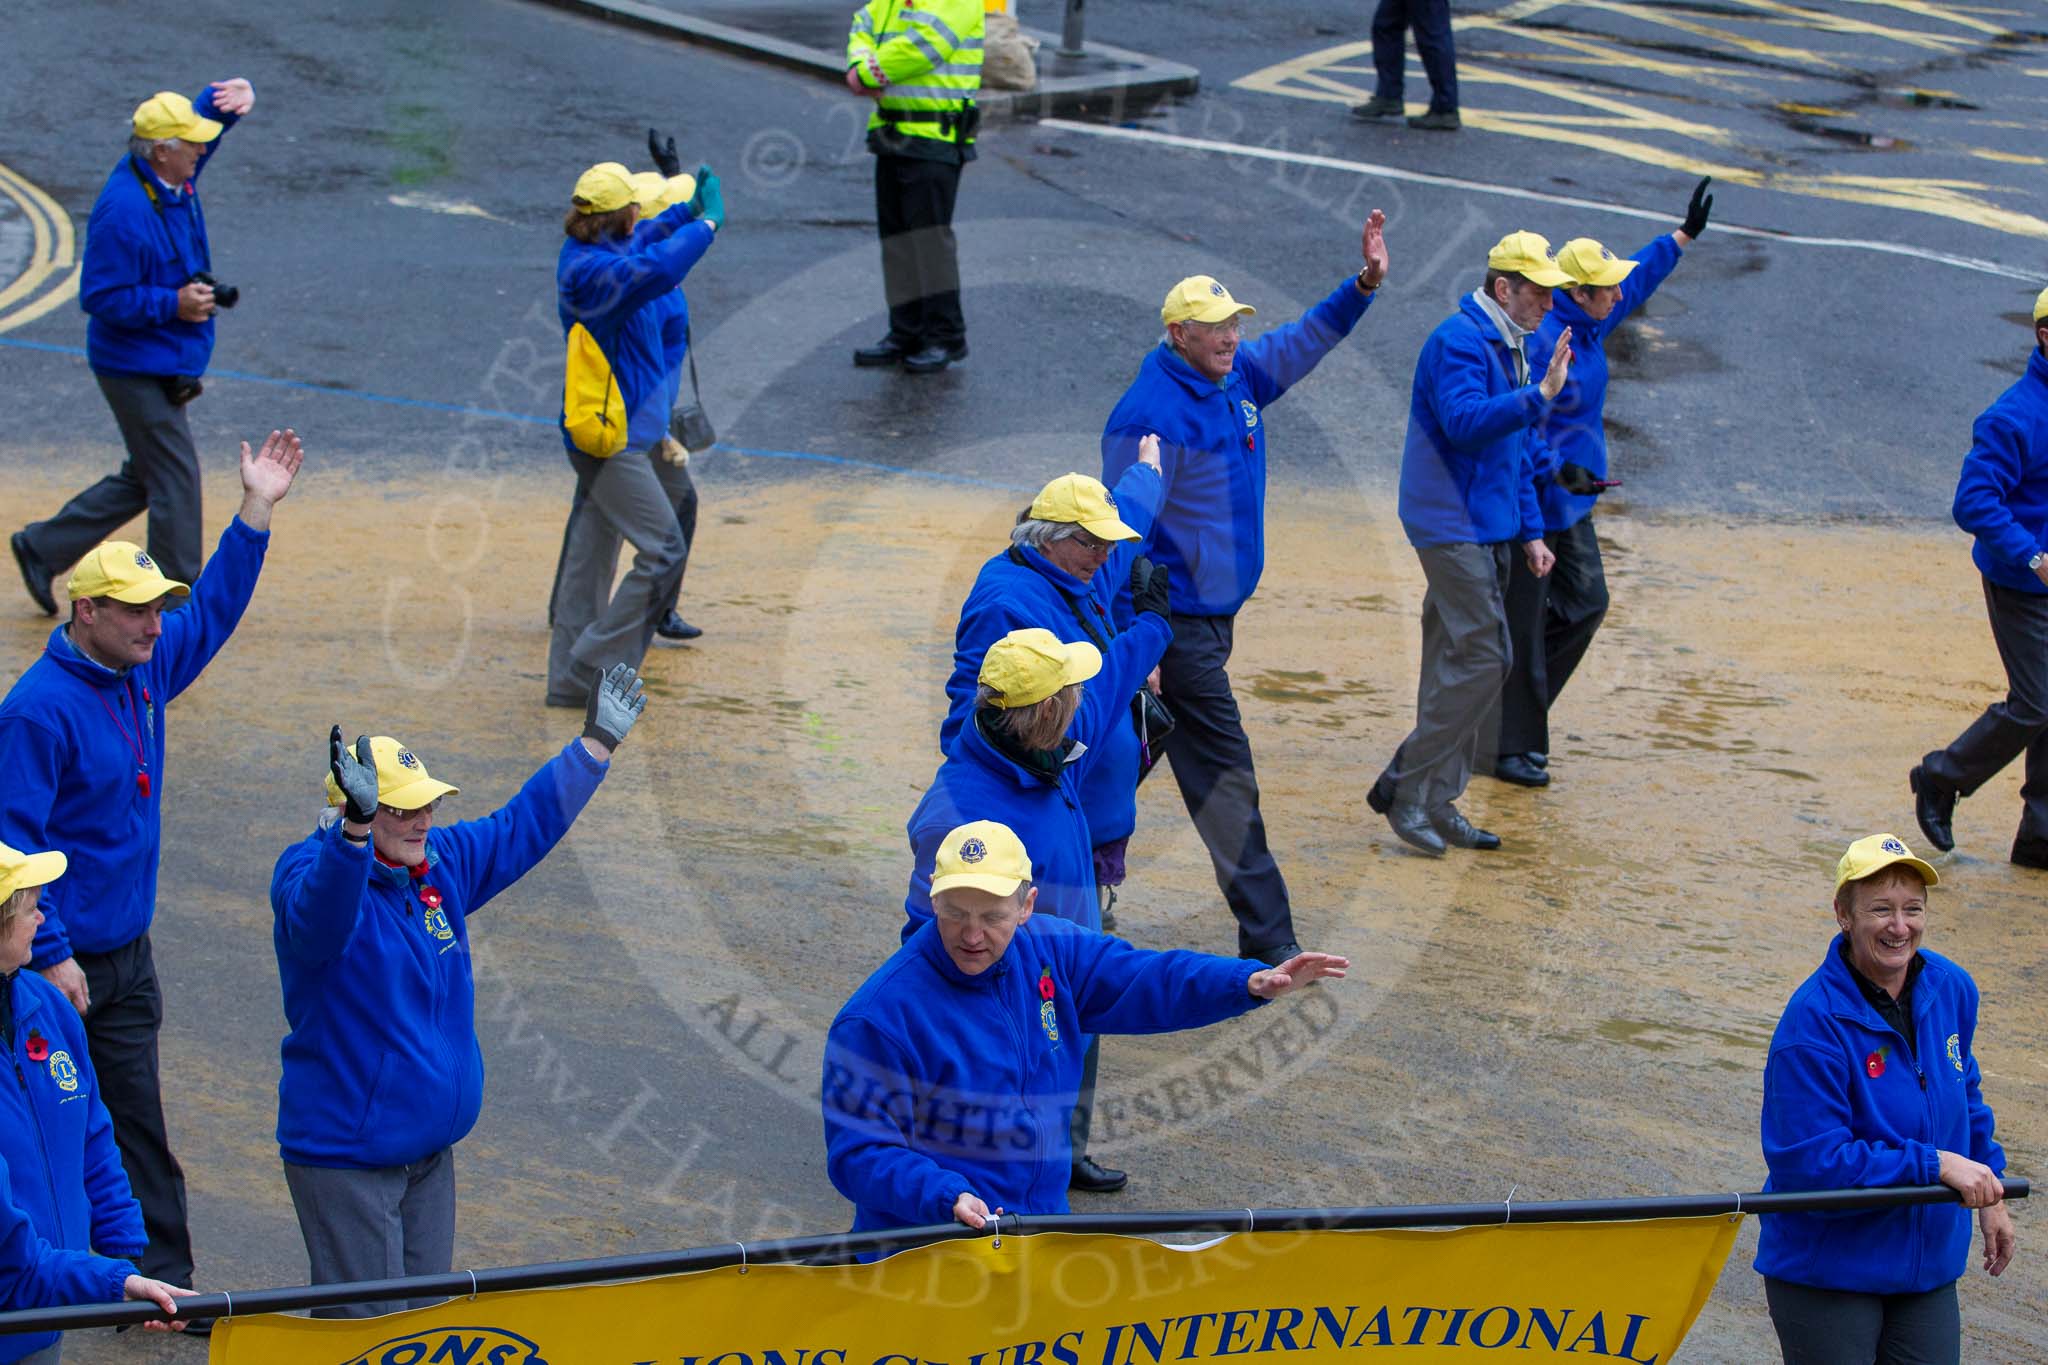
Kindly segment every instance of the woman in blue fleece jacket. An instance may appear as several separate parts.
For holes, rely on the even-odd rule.
[[[1772,1038],[1765,1070],[1761,1132],[1773,1192],[1945,1183],[1958,1191],[1962,1202],[1859,1212],[1764,1214],[1755,1268],[1761,1274],[1786,1361],[1833,1365],[1957,1361],[1961,1349],[1956,1283],[1966,1268],[1970,1243],[1969,1207],[1979,1209],[1986,1271],[2000,1275],[2012,1257],[2015,1239],[2000,1180],[2006,1164],[1982,1090],[1974,1046],[1979,994],[1967,972],[1922,948],[1927,889],[1939,883],[1935,871],[1891,834],[1856,840],[1838,862],[1833,912],[1840,930],[1817,969],[1793,995]]]
[[[132,1263],[147,1246],[141,1211],[133,1198],[92,1068],[81,1018],[60,991],[35,972],[23,972],[41,916],[40,889],[64,874],[68,858],[61,852],[24,853],[0,843],[0,1043],[9,1058],[17,1084],[0,1088],[0,1220],[0,1311],[148,1298],[172,1313],[172,1298],[193,1293],[141,1277]],[[0,1362],[55,1365],[62,1347],[57,1332],[0,1335]]]
[[[455,1217],[452,1146],[467,1134],[480,1114],[484,1068],[476,1034],[467,919],[539,863],[568,830],[608,771],[609,759],[645,705],[634,669],[620,663],[593,687],[582,736],[543,766],[504,807],[482,819],[436,827],[434,809],[458,789],[432,778],[418,756],[393,738],[362,738],[345,748],[338,725],[330,735],[329,809],[313,833],[281,854],[273,878],[274,939],[289,1030],[283,1042],[277,1136],[316,1284],[446,1272],[451,1265]],[[400,1310],[404,1301],[314,1310],[319,1316],[356,1317]]]
[[[854,1232],[955,1221],[978,1230],[994,1213],[1066,1213],[1070,1157],[1067,1111],[1074,1105],[1090,1037],[1100,1033],[1153,1033],[1192,1028],[1228,1019],[1319,978],[1344,976],[1349,960],[1322,953],[1299,953],[1278,967],[1189,951],[1149,951],[1051,916],[1035,916],[1037,860],[1008,825],[979,819],[946,831],[923,868],[936,911],[843,1005],[827,1036],[821,1094],[830,1179],[855,1206]]]

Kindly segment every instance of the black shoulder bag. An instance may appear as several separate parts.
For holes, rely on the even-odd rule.
[[[717,438],[712,424],[702,405],[694,359],[695,353],[690,331],[686,326],[685,340],[686,354],[692,388],[692,401],[677,408],[672,414],[670,432],[688,453],[697,454],[709,449],[716,443]]]

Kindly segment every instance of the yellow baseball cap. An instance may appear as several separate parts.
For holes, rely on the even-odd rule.
[[[1592,238],[1578,238],[1568,242],[1555,254],[1556,265],[1572,277],[1571,282],[1584,286],[1611,286],[1620,284],[1640,263],[1632,259],[1617,257],[1601,243]]]
[[[1939,876],[1931,865],[1913,855],[1906,845],[1893,834],[1884,833],[1867,836],[1852,843],[1838,862],[1835,889],[1837,893],[1849,882],[1865,879],[1894,864],[1903,863],[1913,868],[1929,888],[1939,884]]]
[[[1518,274],[1541,286],[1560,287],[1574,282],[1571,276],[1559,268],[1546,238],[1534,232],[1518,231],[1504,236],[1489,252],[1487,264],[1490,269]]]
[[[2035,301],[2033,309],[2033,318],[2036,324],[2048,319],[2048,288],[2044,288]]]
[[[612,212],[636,201],[636,194],[631,171],[616,161],[595,164],[580,175],[572,192],[572,197],[579,212],[585,214]]]
[[[667,178],[657,171],[634,172],[630,177],[635,199],[644,217],[656,214],[692,198],[696,190],[696,178],[688,173]]]
[[[166,578],[153,560],[135,543],[123,541],[108,541],[89,552],[76,566],[67,584],[67,593],[71,599],[107,597],[130,604],[149,603],[168,595],[189,596],[189,585]]]
[[[1037,494],[1028,512],[1031,519],[1063,523],[1075,523],[1099,539],[1114,541],[1136,541],[1142,537],[1118,517],[1114,497],[1100,481],[1080,473],[1069,473],[1050,482]]]
[[[68,862],[67,855],[60,851],[24,853],[0,842],[0,903],[17,891],[46,884],[55,880],[65,872]]]
[[[943,839],[935,856],[931,889],[933,895],[956,889],[971,889],[1007,896],[1031,880],[1032,867],[1024,844],[1008,826],[992,821],[975,821],[952,829]]]
[[[386,736],[371,738],[370,746],[377,773],[380,803],[405,811],[415,810],[442,796],[459,792],[459,788],[430,777],[423,763],[396,739]],[[345,798],[330,771],[324,782],[328,805],[344,805]]]
[[[224,131],[225,124],[197,114],[190,99],[178,93],[165,91],[155,94],[136,108],[132,123],[134,135],[154,140],[174,138],[199,143],[211,142]]]
[[[997,693],[1002,709],[1015,709],[1041,702],[1067,686],[1093,677],[1101,670],[1101,652],[1089,642],[1062,643],[1049,629],[1029,628],[1009,632],[987,650],[977,680]]]
[[[1183,279],[1167,294],[1161,310],[1162,323],[1191,321],[1218,323],[1238,315],[1254,315],[1257,311],[1250,306],[1238,303],[1221,283],[1209,276],[1199,275]]]

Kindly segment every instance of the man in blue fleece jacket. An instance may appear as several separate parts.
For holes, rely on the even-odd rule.
[[[70,873],[45,901],[32,962],[83,1017],[95,1069],[148,1235],[143,1274],[190,1286],[192,1265],[183,1176],[164,1132],[156,1046],[163,1010],[148,933],[154,912],[165,794],[166,707],[190,685],[227,642],[250,602],[267,549],[273,508],[287,493],[304,457],[300,441],[288,431],[272,432],[256,455],[241,445],[242,505],[195,586],[168,579],[150,557],[131,543],[109,542],[86,555],[70,578],[71,616],[0,702],[0,768],[8,789],[0,808],[0,840],[21,848],[54,848],[69,855]],[[163,604],[172,596],[190,596],[186,608],[166,614]]]
[[[583,735],[546,763],[505,806],[485,818],[436,827],[434,811],[457,788],[432,778],[420,757],[391,737],[359,737],[350,750],[336,725],[329,737],[328,809],[314,832],[279,856],[273,878],[274,940],[289,1031],[283,1042],[277,1137],[315,1284],[441,1273],[451,1266],[455,1223],[453,1146],[470,1131],[480,1114],[484,1066],[476,1033],[467,919],[537,865],[567,832],[608,771],[609,759],[646,705],[635,670],[622,662],[600,678],[587,703]],[[320,1316],[359,1317],[400,1310],[406,1302],[382,1302],[314,1310]]]
[[[980,669],[990,647],[1011,631],[1036,627],[1050,630],[1064,643],[1086,642],[1105,652],[1122,632],[1115,604],[1156,515],[1162,490],[1158,439],[1141,442],[1141,460],[1127,471],[1114,494],[1090,477],[1072,472],[1048,483],[1019,517],[1007,549],[984,563],[960,612],[953,672],[946,685],[949,708],[940,730],[940,749],[947,752],[974,713]],[[1113,928],[1114,888],[1125,880],[1125,855],[1136,821],[1136,791],[1146,759],[1133,702],[1122,723],[1109,723],[1091,744],[1092,766],[1079,792],[1094,849],[1095,879],[1102,906],[1101,928]]]
[[[1574,281],[1554,294],[1552,310],[1527,343],[1530,368],[1545,369],[1558,338],[1569,328],[1574,353],[1570,375],[1540,433],[1549,457],[1536,471],[1545,542],[1556,558],[1552,572],[1539,578],[1522,559],[1512,565],[1505,601],[1514,658],[1500,696],[1497,732],[1482,732],[1481,763],[1502,780],[1535,788],[1550,782],[1548,713],[1592,642],[1610,603],[1591,512],[1601,492],[1609,486],[1604,410],[1609,373],[1603,342],[1658,288],[1705,226],[1714,201],[1703,178],[1694,192],[1681,228],[1656,238],[1630,258],[1618,258],[1594,238],[1573,239],[1557,252],[1557,263]]]
[[[957,1221],[977,1230],[996,1214],[1064,1214],[1071,1166],[1067,1114],[1075,1103],[1084,1052],[1096,1033],[1159,1033],[1217,1023],[1321,978],[1343,978],[1348,959],[1304,952],[1275,967],[1189,951],[1152,952],[1057,918],[1035,915],[1034,859],[1016,834],[1000,822],[980,820],[951,829],[935,848],[929,873],[934,914],[844,1004],[827,1034],[821,1095],[830,1179],[855,1206],[854,1232]]]
[[[191,1293],[139,1277],[130,1261],[146,1246],[142,1215],[131,1194],[106,1109],[100,1099],[82,1021],[60,992],[34,972],[22,973],[30,959],[42,892],[67,870],[63,852],[24,853],[0,843],[0,1045],[10,1060],[18,1085],[0,1089],[0,1233],[0,1310],[148,1298],[170,1311],[173,1296]],[[0,1335],[0,1361],[47,1365],[58,1357],[54,1332]]]
[[[1256,590],[1265,563],[1266,425],[1260,416],[1350,334],[1366,311],[1388,268],[1383,212],[1374,209],[1362,228],[1363,267],[1297,321],[1244,341],[1242,317],[1254,313],[1208,275],[1185,278],[1168,293],[1160,314],[1167,329],[1110,415],[1102,439],[1103,483],[1114,488],[1138,458],[1141,440],[1157,433],[1166,494],[1147,551],[1177,583],[1172,642],[1161,665],[1162,695],[1177,724],[1164,747],[1184,801],[1211,857],[1218,884],[1237,921],[1240,953],[1274,964],[1298,951],[1287,886],[1269,849],[1251,749],[1227,671],[1237,613]]]
[[[580,326],[600,348],[623,409],[624,447],[605,457],[581,450],[563,423],[564,448],[577,480],[549,613],[551,631],[546,698],[547,705],[583,708],[600,669],[621,661],[639,667],[675,592],[688,548],[675,511],[685,473],[660,457],[668,433],[673,395],[661,337],[658,301],[671,294],[710,247],[726,216],[720,181],[707,167],[699,169],[695,199],[673,205],[643,224],[630,170],[609,161],[587,169],[574,186],[557,268],[558,314],[566,339]],[[634,547],[632,567],[614,591],[620,541]]]
[[[129,149],[109,174],[87,224],[78,296],[89,317],[87,359],[118,424],[128,455],[121,468],[72,498],[52,519],[32,523],[11,538],[11,547],[31,598],[46,615],[56,615],[51,579],[146,508],[148,550],[174,581],[191,581],[202,569],[202,477],[187,415],[214,346],[214,285],[192,278],[213,268],[196,182],[219,145],[219,137],[254,106],[250,82],[238,78],[211,83],[194,99],[162,91],[135,109]]]
[[[1511,654],[1503,598],[1517,544],[1538,577],[1552,567],[1535,493],[1539,441],[1536,431],[1565,382],[1571,361],[1570,332],[1561,333],[1545,372],[1534,373],[1523,344],[1551,308],[1553,289],[1569,282],[1540,234],[1514,231],[1491,248],[1484,280],[1427,339],[1417,361],[1399,483],[1399,516],[1429,584],[1424,599],[1416,724],[1367,795],[1370,808],[1385,814],[1399,839],[1428,854],[1442,857],[1448,844],[1471,849],[1498,849],[1498,836],[1472,826],[1454,804],[1469,781],[1489,711],[1507,673]]]
[[[1919,826],[1938,850],[1953,849],[1953,814],[1958,797],[1970,795],[2022,752],[2026,756],[2022,819],[2009,855],[2013,864],[2048,870],[2048,289],[2033,304],[2033,346],[2025,373],[1976,419],[1972,447],[1964,459],[1953,505],[1955,523],[1976,538],[1972,556],[1981,575],[1991,630],[2008,678],[2008,696],[1992,705],[1946,748],[1928,753],[1909,775]]]

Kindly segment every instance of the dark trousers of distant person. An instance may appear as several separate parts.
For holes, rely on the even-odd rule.
[[[668,466],[668,473],[657,471],[673,502],[678,526],[684,540],[683,563],[677,574],[676,586],[668,601],[667,611],[672,612],[679,610],[681,581],[696,540],[699,505],[699,496],[686,464]]]
[[[1437,811],[1463,794],[1473,770],[1487,723],[1511,665],[1513,648],[1505,617],[1504,597],[1513,560],[1522,552],[1513,542],[1483,544],[1457,543],[1416,549],[1427,583],[1423,604],[1416,723],[1376,782],[1368,804],[1382,813],[1395,803]]]
[[[1226,669],[1234,639],[1234,616],[1187,616],[1173,615],[1173,639],[1161,661],[1162,698],[1177,722],[1163,745],[1185,805],[1210,855],[1218,884],[1238,923],[1239,953],[1248,956],[1295,940],[1287,887],[1268,846],[1251,749]]]
[[[876,155],[876,205],[885,289],[890,319],[890,338],[908,354],[935,346],[957,351],[965,345],[965,324],[961,306],[957,245],[952,225],[962,167],[959,162],[883,154]]]
[[[1397,101],[1403,97],[1405,68],[1404,30],[1411,28],[1432,92],[1429,109],[1433,112],[1455,112],[1459,107],[1449,0],[1379,0],[1372,23],[1371,35],[1377,79],[1376,98]]]
[[[1550,573],[1540,578],[1529,569],[1525,555],[1515,553],[1504,601],[1514,658],[1500,697],[1498,735],[1492,755],[1484,751],[1492,736],[1482,729],[1480,767],[1490,767],[1492,756],[1550,752],[1548,714],[1591,644],[1609,607],[1609,599],[1597,536],[1590,515],[1567,529],[1545,535],[1556,561]]]
[[[1961,1334],[1959,1308],[1955,1283],[1922,1293],[1876,1294],[1820,1289],[1765,1277],[1767,1303],[1786,1365],[1959,1365]]]
[[[1940,788],[1966,798],[2024,752],[2025,774],[2021,792],[2023,811],[2013,856],[2048,865],[2048,596],[2009,588],[1984,579],[1984,592],[1992,633],[2008,678],[2008,696],[1992,705],[1947,747],[1927,754],[1922,761],[1923,775]]]
[[[161,1100],[158,1038],[164,1014],[149,935],[105,953],[75,952],[75,959],[86,978],[90,1004],[84,1019],[90,1057],[132,1192],[140,1207],[149,1245],[136,1267],[146,1277],[190,1288],[194,1271],[183,1171],[170,1149]]]
[[[52,518],[26,526],[24,533],[29,550],[46,570],[60,579],[70,567],[141,512],[148,512],[146,548],[167,577],[189,584],[198,578],[203,564],[200,467],[184,405],[172,404],[156,377],[96,374],[96,380],[116,420],[128,454],[121,468],[76,495]]]

